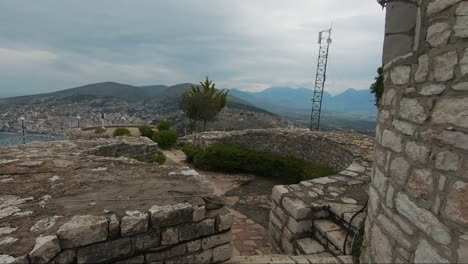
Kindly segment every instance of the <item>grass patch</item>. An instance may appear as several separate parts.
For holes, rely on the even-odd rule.
[[[145,157],[134,157],[132,158],[141,162],[150,163],[157,163],[161,165],[165,163],[166,162],[166,158],[164,154],[162,152],[158,152],[158,153],[154,155],[149,158]]]
[[[280,177],[291,183],[297,183],[303,180],[307,180],[334,174],[334,170],[330,168],[321,166],[317,166],[296,158],[283,156],[276,154],[251,150],[244,148],[223,144],[219,144],[205,149],[186,144],[182,149],[187,156],[187,161],[191,163],[196,167],[202,169],[229,172],[240,172],[251,173],[257,175],[272,177]]]
[[[128,129],[124,128],[116,128],[113,133],[113,137],[122,136],[130,136],[132,135],[130,131]]]

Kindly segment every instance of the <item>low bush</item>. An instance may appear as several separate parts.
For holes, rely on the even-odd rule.
[[[113,137],[122,136],[130,136],[132,135],[130,131],[128,129],[124,128],[116,128],[113,133]]]
[[[172,130],[163,130],[161,131],[155,132],[153,136],[153,140],[157,143],[160,148],[165,149],[169,149],[174,146],[177,142],[178,137],[179,139],[179,135],[176,131]]]
[[[152,128],[148,125],[143,125],[139,127],[138,128],[141,135],[142,136],[147,137],[151,139],[152,139],[154,132]]]
[[[288,183],[296,183],[305,180],[321,177],[333,174],[333,170],[327,167],[317,166],[308,163],[302,160],[291,157],[285,157],[277,154],[255,151],[230,145],[219,144],[205,149],[196,147],[192,145],[185,145],[182,149],[187,156],[187,161],[193,163],[196,168],[221,171],[226,172],[244,172],[258,175],[284,178]]]
[[[148,163],[156,163],[160,164],[160,165],[165,163],[166,162],[166,158],[164,154],[162,152],[158,152],[158,153],[154,155],[149,158],[143,157],[134,157],[134,159],[139,160],[137,161]]]
[[[157,126],[157,128],[159,131],[168,130],[169,130],[172,125],[173,124],[169,121],[164,121],[160,122]]]
[[[96,128],[94,131],[95,134],[101,134],[105,132],[107,130],[104,128]]]

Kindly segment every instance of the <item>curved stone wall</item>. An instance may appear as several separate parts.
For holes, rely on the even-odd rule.
[[[418,1],[398,0],[388,1],[386,17],[386,32],[384,50],[384,69],[385,89],[379,112],[371,187],[369,191],[369,207],[365,235],[365,246],[361,258],[362,262],[385,263],[468,263],[468,116],[468,1],[444,0]]]
[[[353,153],[342,144],[333,138],[333,133],[319,133],[301,129],[292,130],[276,129],[252,129],[248,130],[223,132],[208,132],[196,134],[186,137],[184,140],[192,142],[195,146],[206,147],[217,144],[230,144],[254,150],[279,154],[285,156],[291,156],[315,164],[319,164],[328,166],[338,171],[345,169],[353,160]]]

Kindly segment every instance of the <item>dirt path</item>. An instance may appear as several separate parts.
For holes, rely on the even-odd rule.
[[[233,253],[234,256],[266,255],[278,252],[271,243],[268,234],[268,227],[269,207],[271,190],[273,186],[281,183],[275,182],[268,178],[260,177],[244,174],[225,174],[216,172],[196,170],[200,173],[199,179],[213,189],[215,194],[221,197],[229,209],[233,212],[235,219],[232,229],[234,242]],[[179,150],[170,150],[168,151],[163,151],[169,162],[174,162],[184,166],[190,166],[185,161],[185,154]]]

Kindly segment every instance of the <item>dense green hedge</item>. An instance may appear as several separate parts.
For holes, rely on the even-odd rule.
[[[172,130],[164,130],[156,132],[155,132],[152,139],[157,143],[160,148],[165,149],[169,149],[174,146],[177,142],[179,135],[176,131]]]
[[[138,128],[141,135],[142,136],[147,137],[151,139],[152,139],[154,132],[152,128],[148,125],[143,125],[139,127]]]
[[[169,121],[164,121],[160,122],[157,126],[157,129],[160,131],[165,130],[169,130],[172,125],[173,124]]]
[[[263,176],[280,177],[284,177],[289,183],[297,183],[301,181],[330,175],[336,173],[328,167],[315,166],[302,160],[291,157],[285,157],[277,154],[255,151],[230,145],[226,145],[220,144],[204,149],[196,147],[192,145],[185,145],[182,149],[187,156],[187,161],[193,163],[195,167],[202,169],[214,170],[228,172],[245,172]]]
[[[124,128],[116,128],[113,133],[113,137],[122,136],[130,136],[132,135],[130,131],[128,129]]]

